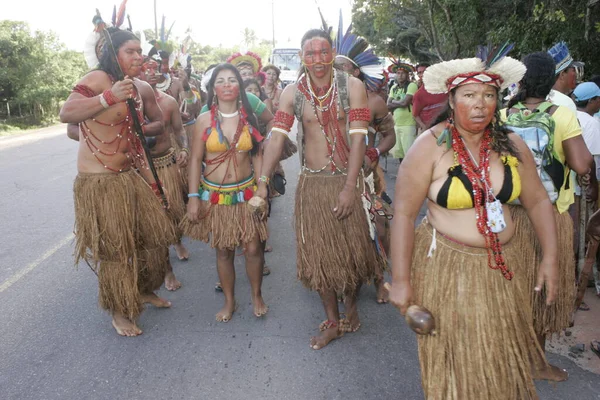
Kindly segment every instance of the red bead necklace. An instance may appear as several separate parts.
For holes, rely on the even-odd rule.
[[[479,163],[477,166],[468,151],[456,127],[452,127],[452,146],[458,161],[461,166],[463,171],[471,183],[473,188],[474,206],[476,212],[477,226],[479,232],[484,236],[488,255],[488,266],[492,269],[499,269],[505,278],[509,280],[513,279],[514,273],[508,270],[502,251],[502,246],[499,239],[498,234],[491,231],[488,226],[488,219],[486,203],[496,200],[491,192],[492,188],[490,177],[490,158],[492,137],[489,128],[484,132],[479,153]]]

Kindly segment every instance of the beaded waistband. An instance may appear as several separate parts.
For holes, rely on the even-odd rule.
[[[153,157],[153,162],[156,169],[165,168],[172,165],[176,163],[175,150],[174,148],[170,148],[168,153],[166,155],[158,157]]]
[[[236,183],[222,184],[215,183],[203,178],[198,192],[202,201],[207,201],[213,204],[228,205],[233,205],[246,202],[252,198],[257,188],[255,181],[254,176],[250,176],[242,181]]]

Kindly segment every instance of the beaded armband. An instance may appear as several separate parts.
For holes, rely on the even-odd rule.
[[[88,98],[92,98],[92,97],[96,96],[96,94],[89,86],[85,85],[76,85],[72,90],[73,93],[77,93],[82,95]]]
[[[275,115],[272,131],[276,131],[281,133],[288,134],[292,127],[294,120],[294,116],[280,110],[278,110]]]
[[[374,163],[374,162],[378,161],[379,157],[379,151],[377,148],[373,147],[370,148],[365,151],[365,155],[370,159],[370,161]]]
[[[351,109],[349,112],[349,120],[350,122],[357,121],[363,121],[370,122],[371,120],[371,113],[369,108],[354,108],[356,109]]]

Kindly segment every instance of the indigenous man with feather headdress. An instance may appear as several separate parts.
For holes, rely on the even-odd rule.
[[[159,307],[169,307],[171,303],[152,293],[164,282],[167,264],[164,248],[176,241],[175,229],[158,198],[162,190],[150,170],[141,141],[134,131],[134,120],[147,121],[143,126],[143,133],[148,136],[155,136],[164,130],[161,113],[150,85],[134,78],[141,72],[142,62],[140,40],[129,30],[119,29],[125,17],[125,0],[118,11],[113,13],[113,27],[107,28],[99,13],[93,18],[96,27],[87,56],[98,66],[87,74],[77,83],[60,112],[61,121],[79,125],[78,175],[74,184],[75,212],[76,262],[83,258],[98,276],[100,306],[112,314],[112,323],[118,334],[125,336],[136,336],[142,333],[136,322],[146,302]],[[133,100],[135,112],[130,111],[128,100]]]

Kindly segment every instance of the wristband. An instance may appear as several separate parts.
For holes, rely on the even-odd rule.
[[[368,129],[364,128],[353,128],[349,130],[349,135],[357,134],[366,135],[364,136],[368,135]]]
[[[268,185],[270,181],[270,178],[264,175],[260,176],[258,180],[259,182],[263,182],[267,184]]]
[[[110,107],[103,95],[102,94],[98,96],[100,97],[99,98],[100,102],[104,109],[106,109]]]
[[[184,147],[185,148],[181,148],[180,152],[186,152],[189,156],[189,149]]]
[[[376,148],[370,148],[366,150],[365,154],[373,164],[375,162],[379,159],[379,154]]]
[[[200,198],[200,194],[196,192],[197,193],[190,193],[186,196],[188,196],[188,198],[196,197]]]

